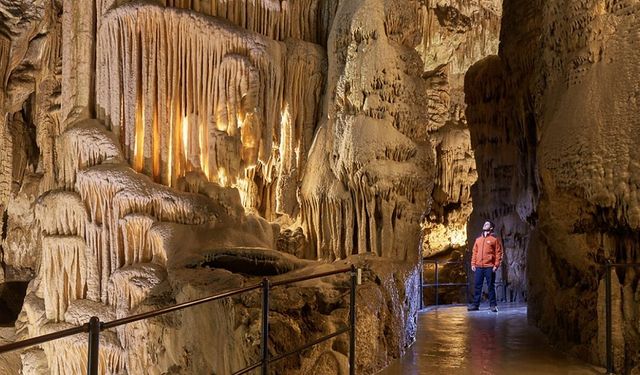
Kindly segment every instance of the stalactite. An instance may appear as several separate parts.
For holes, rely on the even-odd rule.
[[[7,71],[9,65],[10,59],[11,44],[11,40],[3,35],[0,35],[0,78],[1,76],[4,84]],[[0,106],[4,111],[4,102],[5,90],[0,90]]]
[[[52,375],[78,374],[87,373],[87,351],[88,347],[87,342],[86,335],[75,335],[42,344],[42,346],[48,359],[49,367]],[[123,350],[115,333],[110,331],[103,331],[100,335],[98,358],[98,373],[108,375],[114,375],[121,374],[125,367]],[[50,333],[75,327],[75,326],[68,323],[52,323],[43,327],[43,332]]]
[[[13,141],[9,129],[9,115],[5,114],[0,120],[0,149],[4,151],[0,155],[0,205],[5,207],[10,195],[13,172]]]
[[[55,77],[50,77],[42,82],[38,88],[39,98],[37,115],[36,140],[38,146],[40,150],[43,175],[40,185],[39,191],[43,193],[58,187],[56,180],[56,151],[55,144],[58,137],[61,133],[61,122],[59,116],[59,105],[58,98],[61,88],[59,80]]]
[[[132,265],[136,263],[143,263],[152,261],[152,255],[150,247],[148,243],[147,235],[149,230],[154,222],[153,218],[145,215],[137,214],[129,214],[120,220],[120,229],[122,233],[123,242],[124,258],[123,263],[126,265]]]
[[[438,156],[437,163],[436,188],[440,188],[448,197],[449,201],[466,203],[470,201],[470,195],[471,185],[475,180],[475,160],[469,157],[472,153],[469,131],[466,129],[457,129],[446,133],[437,149]]]
[[[44,290],[44,299],[47,318],[56,321],[63,321],[67,307],[72,300],[86,298],[86,259],[85,255],[86,245],[82,237],[72,236],[44,236],[42,240],[42,255],[41,274]]]
[[[203,169],[202,163],[207,160],[209,138],[214,130],[220,130],[233,137],[239,125],[226,123],[235,119],[250,119],[258,153],[257,158],[264,163],[271,157],[272,125],[278,123],[282,97],[283,75],[281,68],[285,49],[279,43],[237,28],[224,22],[190,13],[148,5],[125,5],[106,14],[98,34],[99,60],[97,76],[101,87],[105,88],[98,97],[98,103],[108,124],[122,141],[126,155],[137,171],[142,171],[171,186],[178,177],[193,169]],[[155,100],[141,102],[139,98],[141,92],[150,93]],[[216,177],[217,169],[210,165],[205,174]],[[229,113],[229,110],[247,109],[249,113]],[[243,97],[253,106],[249,108],[242,103]],[[165,159],[154,158],[150,155],[162,155]]]
[[[4,150],[0,156],[0,206],[5,206],[8,199],[11,186],[12,154],[13,156],[11,138],[8,129],[8,115],[5,111],[4,106],[5,94],[5,90],[0,90],[0,150]],[[9,61],[9,54],[11,47],[11,41],[3,36],[0,36],[0,78],[4,81]]]
[[[320,117],[320,101],[324,85],[325,67],[326,63],[323,52],[318,46],[307,43],[291,40],[287,41],[286,79],[284,97],[284,105],[281,117],[279,155],[275,212],[293,215],[297,209],[297,188],[301,182],[301,172],[306,166],[306,158],[310,148],[316,125]]]
[[[140,261],[150,261],[154,256],[151,245],[143,235],[147,233],[153,221],[162,221],[192,225],[211,224],[217,222],[219,213],[224,212],[224,208],[208,197],[199,194],[181,193],[162,185],[153,183],[148,177],[137,173],[127,166],[119,164],[103,164],[82,170],[78,173],[75,187],[89,211],[89,219],[92,224],[87,227],[86,236],[89,249],[89,255],[93,261],[89,271],[93,275],[99,275],[97,284],[90,286],[91,296],[99,296],[104,303],[106,296],[105,284],[113,272],[126,265],[130,265]],[[134,238],[141,234],[142,238]]]
[[[255,207],[273,219],[276,212],[274,197],[287,197],[281,211],[291,213],[295,210],[295,192],[296,170],[304,167],[304,150],[308,150],[319,112],[318,108],[323,85],[326,66],[324,53],[320,47],[309,43],[291,40],[281,43],[217,20],[178,10],[138,4],[122,6],[105,14],[98,35],[100,85],[106,88],[99,93],[98,99],[101,115],[123,143],[125,156],[135,169],[166,185],[176,186],[178,179],[192,171],[201,171],[211,180],[223,186],[239,186],[248,202],[260,202]],[[260,187],[257,192],[251,187],[255,178],[262,179],[254,182]],[[278,173],[282,174],[282,183],[277,187]],[[140,99],[141,93],[150,93],[144,101]],[[285,155],[281,155],[274,146],[278,146]],[[248,195],[266,193],[260,197]]]
[[[107,283],[112,271],[112,263],[109,242],[109,232],[105,230],[105,226],[93,223],[88,223],[86,227],[85,236],[87,247],[87,298],[96,301],[101,301],[106,304],[107,296]]]
[[[55,190],[45,194],[38,199],[35,209],[35,216],[43,235],[83,236],[85,232],[85,227],[87,220],[87,215],[85,207],[78,194],[74,192]]]
[[[453,1],[441,2],[430,1],[421,7],[421,31],[422,39],[417,48],[425,64],[425,70],[431,70],[443,63],[443,58],[449,58],[446,62],[451,65],[451,74],[464,74],[471,65],[483,57],[493,54],[497,51],[501,21],[501,11],[499,2],[484,2],[479,5],[477,2]]]
[[[324,44],[328,35],[329,29],[337,6],[338,0],[298,0],[294,1],[280,0],[163,0],[162,2],[167,6],[191,9],[198,12],[226,19],[231,22],[243,28],[266,36],[275,40],[284,40],[292,38],[320,44]]]
[[[68,189],[72,188],[75,182],[76,174],[79,170],[107,161],[114,162],[122,161],[122,154],[119,148],[117,139],[109,132],[104,127],[98,120],[84,120],[67,129],[59,138],[56,145],[58,157],[57,161],[58,165],[58,177],[61,185]]]

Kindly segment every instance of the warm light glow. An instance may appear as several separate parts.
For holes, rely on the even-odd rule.
[[[200,166],[206,177],[210,180],[210,176],[208,160],[208,147],[206,143],[206,123],[200,124],[198,134]]]
[[[248,176],[253,176],[254,172],[255,166],[245,168],[244,174],[243,174],[237,178],[234,187],[238,189],[242,206],[245,208],[246,212],[251,205],[251,203],[249,200],[250,196],[248,193],[250,181]]]
[[[171,124],[169,128],[170,130],[168,146],[168,152],[167,173],[167,181],[169,185],[172,185],[173,159],[173,143],[174,133],[173,124]]]
[[[218,170],[218,181],[219,185],[224,187],[227,186],[228,180],[227,174],[225,169],[221,167]]]
[[[440,223],[424,223],[427,225],[423,225],[423,230],[425,233],[426,238],[425,239],[428,245],[428,253],[424,255],[432,255],[452,247],[455,248],[461,247],[465,245],[467,240],[467,229],[465,224],[450,224],[447,226]]]
[[[284,162],[290,160],[289,156],[292,149],[292,144],[294,137],[293,130],[290,121],[289,105],[285,102],[284,107],[281,113],[281,141],[279,147],[280,156]],[[283,165],[287,169],[291,167],[290,165]]]
[[[188,146],[189,148],[189,123],[188,118],[186,115],[183,117],[182,124],[182,137],[183,149],[185,160],[188,160],[189,151]]]
[[[144,143],[145,121],[145,115],[141,105],[136,113],[136,120],[134,145],[133,166],[135,170],[139,172],[143,170],[144,164]]]

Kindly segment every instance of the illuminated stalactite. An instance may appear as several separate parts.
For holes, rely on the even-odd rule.
[[[247,78],[248,69],[253,69],[250,58],[227,52],[234,48],[248,51],[265,64],[262,76],[275,78],[277,88],[281,76],[268,61],[269,57],[249,38],[234,38],[234,30],[227,25],[201,18],[195,33],[188,13],[167,11],[156,7],[145,7],[134,13],[120,9],[109,14],[103,21],[100,36],[111,33],[117,36],[99,40],[106,45],[115,47],[117,52],[105,54],[106,64],[116,64],[107,69],[117,71],[122,80],[108,85],[110,93],[115,97],[114,106],[106,105],[107,115],[111,114],[113,129],[123,141],[126,155],[136,170],[143,171],[166,184],[173,185],[177,179],[192,169],[203,169],[209,162],[209,138],[215,128],[226,134],[234,134],[239,125],[235,120],[243,99],[253,95],[247,91],[247,81],[257,87],[254,74]],[[158,100],[147,103],[131,102],[132,98],[150,90]],[[248,110],[259,110],[261,118],[273,118],[275,114],[267,112],[265,103],[261,101]],[[277,107],[280,99],[278,93],[272,91],[261,96],[270,98],[269,108]],[[130,61],[123,69],[119,65],[119,56],[128,56],[139,61]],[[205,172],[208,176],[217,176],[217,162]],[[262,159],[269,158],[270,147],[265,144]],[[268,45],[279,55],[277,43],[264,41]],[[160,155],[167,160],[153,159],[150,155]],[[263,136],[259,141],[268,143],[271,139]],[[125,113],[121,121],[114,121],[121,113]],[[216,38],[205,36],[220,31]],[[160,126],[153,132],[153,122]],[[157,116],[146,116],[145,113],[157,113]],[[237,153],[226,158],[237,159]],[[262,88],[268,86],[263,80]],[[212,153],[215,161],[215,148]]]
[[[320,44],[324,44],[329,32],[330,26],[337,7],[338,0],[162,0],[163,5],[181,8],[191,9],[197,12],[225,19],[247,30],[264,35],[272,39],[284,41],[289,38],[297,39]]]
[[[190,171],[201,171],[211,180],[226,186],[242,187],[255,183],[275,193],[262,197],[249,197],[244,201],[253,203],[279,198],[278,204],[270,203],[262,208],[261,213],[273,218],[277,211],[292,214],[296,209],[295,198],[297,171],[304,167],[305,158],[319,115],[318,104],[321,98],[326,62],[321,46],[291,39],[283,43],[240,29],[221,20],[208,18],[186,11],[147,5],[127,5],[106,13],[98,33],[98,84],[105,89],[98,93],[97,104],[99,112],[124,146],[124,155],[135,169],[166,185],[176,186],[177,180]],[[250,176],[252,167],[268,173]],[[263,179],[255,182],[240,182],[252,178]],[[248,188],[242,192],[246,196],[252,194]],[[261,210],[257,205],[247,207]]]
[[[5,90],[0,90],[0,149],[4,151],[0,155],[0,206],[5,206],[9,196],[11,186],[12,166],[12,144],[11,137],[9,133],[9,122],[8,115],[4,110],[4,102]],[[9,61],[9,55],[11,44],[10,40],[0,35],[0,78],[4,79]]]

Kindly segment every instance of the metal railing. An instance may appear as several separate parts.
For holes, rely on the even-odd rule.
[[[355,375],[356,286],[358,282],[359,271],[353,265],[349,268],[345,268],[332,271],[271,282],[267,277],[263,278],[262,282],[199,299],[107,322],[100,322],[99,318],[94,316],[86,323],[80,326],[0,346],[0,354],[36,345],[82,333],[88,333],[88,340],[87,375],[98,375],[98,365],[100,332],[112,328],[181,310],[205,303],[241,294],[262,288],[262,305],[261,360],[232,374],[237,375],[243,374],[260,367],[262,375],[268,374],[269,364],[302,351],[320,343],[345,333],[349,333],[349,375]],[[324,336],[286,353],[270,357],[268,349],[269,321],[269,293],[271,288],[294,283],[344,273],[351,273],[350,290],[349,324],[333,333]]]
[[[613,263],[608,261],[604,264],[605,268],[605,323],[606,337],[605,341],[606,349],[606,368],[607,374],[614,374],[613,357],[612,328],[612,293],[611,272],[614,267],[635,268],[640,268],[640,263]]]
[[[465,283],[439,283],[439,265],[460,264],[464,264],[464,261],[450,261],[440,262],[436,259],[429,259],[423,258],[423,263],[421,271],[421,281],[420,306],[422,310],[425,307],[424,304],[423,292],[424,288],[435,288],[435,305],[438,306],[439,304],[439,287],[467,287],[467,300],[468,298],[468,274],[469,273],[465,272],[467,280]],[[424,283],[424,263],[430,264],[434,264],[435,268],[434,283]]]
[[[439,283],[439,265],[458,264],[466,264],[466,261],[450,261],[440,262],[436,259],[423,258],[423,265],[421,265],[420,284],[421,282],[420,295],[420,308],[424,309],[425,305],[424,304],[423,292],[424,288],[435,288],[435,306],[439,306],[439,287],[466,287],[466,298],[468,302],[470,300],[469,277],[469,270],[465,267],[466,283]],[[424,283],[424,263],[434,264],[435,268],[435,283]],[[503,288],[503,298],[506,303],[507,299],[507,289],[508,283],[502,281],[493,283],[495,287],[500,286]]]

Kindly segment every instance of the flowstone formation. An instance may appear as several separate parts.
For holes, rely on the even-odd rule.
[[[504,203],[494,215],[499,218],[503,227],[527,247],[529,317],[557,342],[581,357],[599,365],[605,362],[604,260],[623,263],[638,262],[637,244],[639,229],[637,192],[638,188],[638,92],[637,83],[640,41],[637,25],[640,9],[636,1],[584,1],[557,2],[505,0],[500,54],[475,64],[467,76],[468,115],[473,138],[481,151],[476,151],[479,175],[493,176],[476,191]],[[613,272],[613,335],[615,372],[634,373],[638,371],[639,332],[637,325],[637,271],[619,268]]]
[[[363,284],[358,287],[357,364],[359,373],[373,373],[401,354],[414,338],[419,292],[417,258],[408,262],[394,250],[417,253],[418,215],[427,205],[428,187],[413,198],[414,177],[426,177],[419,185],[429,186],[432,157],[410,155],[413,145],[397,155],[420,165],[408,169],[422,171],[413,177],[400,174],[386,182],[387,198],[398,184],[404,197],[395,214],[412,225],[385,226],[384,237],[397,239],[388,252],[373,241],[342,255],[340,263],[319,262],[303,217],[300,188],[306,167],[323,109],[322,100],[335,59],[327,56],[328,35],[340,35],[351,14],[349,6],[333,1],[272,2],[268,1],[180,1],[152,2],[45,0],[21,3],[1,1],[0,66],[4,78],[2,95],[0,204],[3,210],[2,286],[19,280],[24,298],[14,331],[2,332],[2,342],[28,338],[84,324],[92,315],[106,321],[256,283],[265,275],[275,280],[335,269],[353,263],[364,268]],[[99,373],[231,373],[260,359],[260,300],[258,292],[102,332],[100,340]],[[274,289],[271,298],[269,352],[275,356],[342,327],[348,321],[348,274]],[[55,374],[86,372],[86,338],[80,335],[48,343],[2,357],[2,373]],[[394,86],[385,99],[399,93],[412,104],[401,108],[394,123],[427,145],[426,130],[416,127],[425,112],[411,113],[427,97],[410,93],[426,89],[417,52],[405,46],[393,60],[400,64],[406,55],[411,59],[403,68],[388,68],[392,74],[413,75],[418,81]],[[272,365],[277,373],[347,373],[348,344],[346,335]],[[391,20],[391,30],[375,24],[380,36],[388,32],[394,44],[403,38],[399,20]],[[397,5],[388,4],[391,18],[407,13]],[[282,230],[272,219],[301,225]],[[411,38],[421,34],[418,21]],[[331,54],[343,53],[330,44]]]
[[[305,176],[302,187],[303,220],[316,254],[321,258],[338,259],[350,254],[371,251],[379,255],[412,260],[419,258],[417,238],[407,239],[421,224],[424,229],[423,255],[434,255],[466,242],[466,221],[471,211],[470,187],[475,180],[475,166],[465,119],[461,77],[471,63],[496,51],[501,6],[482,2],[408,2],[402,5],[381,1],[362,1],[339,5],[328,47],[330,63],[324,108],[327,118],[320,125],[309,159],[310,165],[319,166]],[[421,207],[428,207],[426,217]]]
[[[363,283],[358,286],[357,373],[374,373],[402,354],[415,337],[419,290],[420,228],[430,235],[424,254],[445,250],[462,241],[471,205],[469,192],[476,175],[464,113],[462,76],[469,65],[496,49],[500,7],[488,1],[338,0],[175,0],[149,1],[105,0],[0,0],[0,147],[0,202],[2,229],[0,284],[12,290],[15,328],[1,331],[1,342],[14,341],[84,324],[93,315],[107,321],[259,282],[264,275],[274,280],[342,268],[352,263],[364,268]],[[169,373],[231,373],[260,359],[260,296],[256,292],[102,332],[100,343],[99,371],[106,374]],[[271,298],[269,352],[275,356],[342,327],[348,319],[348,274],[274,289]],[[1,357],[2,373],[61,374],[86,372],[86,337],[76,336]],[[347,374],[348,347],[345,335],[273,364],[275,373]]]
[[[474,206],[471,198],[471,189],[477,178],[476,164],[465,112],[464,76],[470,66],[488,55],[497,53],[500,28],[502,1],[437,1],[428,3],[423,20],[423,38],[416,48],[424,62],[423,75],[428,82],[428,93],[429,119],[436,129],[430,136],[436,152],[436,169],[431,208],[421,222],[423,236],[422,255],[434,258],[450,258],[452,250],[464,254],[467,241],[467,224]]]

